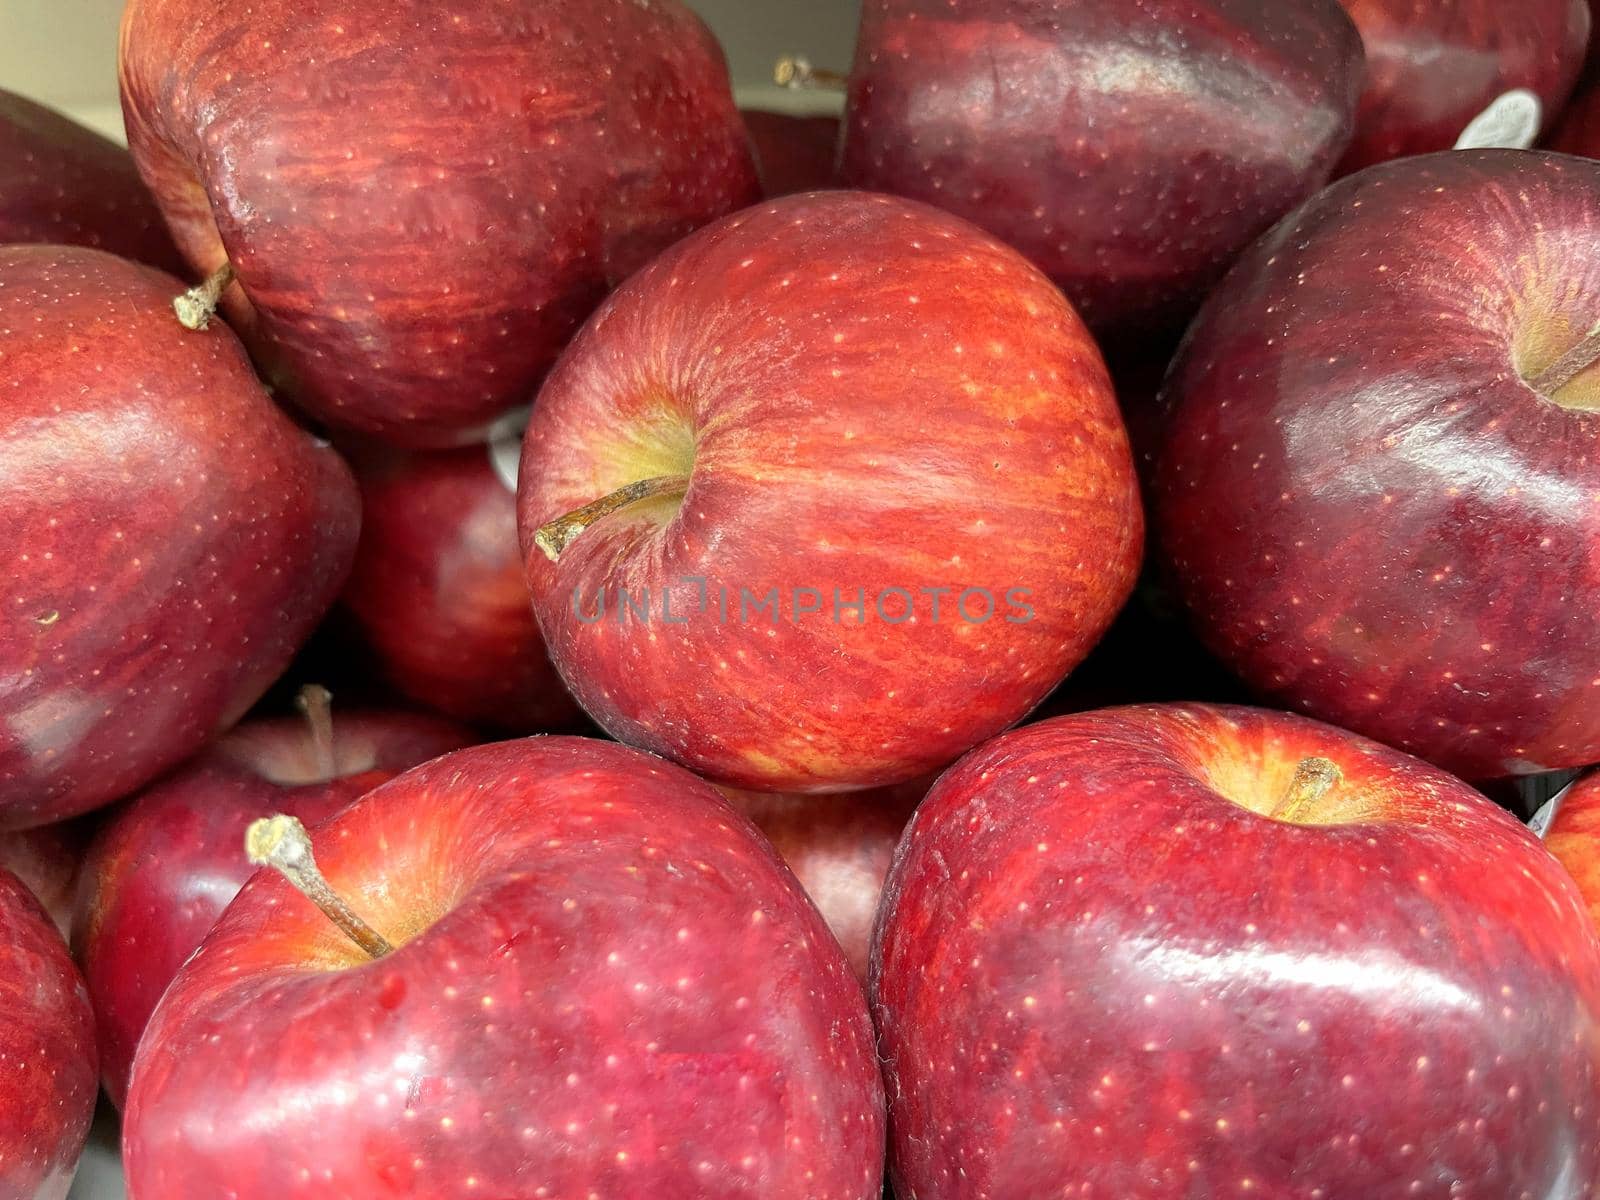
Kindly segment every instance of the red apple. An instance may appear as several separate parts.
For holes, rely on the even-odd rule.
[[[242,725],[203,754],[120,809],[97,834],[84,867],[73,939],[96,1012],[101,1070],[108,1096],[121,1108],[136,1047],[157,1001],[253,870],[240,850],[251,821],[280,811],[317,824],[374,787],[405,770],[472,742],[470,733],[435,719],[396,712],[353,712],[329,719],[314,705],[312,721],[267,718]]]
[[[1560,805],[1546,835],[1546,846],[1574,878],[1592,917],[1600,925],[1600,772],[1591,772],[1578,780],[1561,796]]]
[[[1586,449],[1600,432],[1600,373],[1586,364],[1600,353],[1586,336],[1600,320],[1600,163],[1533,152],[1459,151],[1391,163],[1335,185],[1264,239],[1234,269],[1197,319],[1167,380],[1168,426],[1153,497],[1161,544],[1205,641],[1260,692],[1478,779],[1584,765],[1600,758],[1600,512],[1600,457]]]
[[[74,897],[83,849],[79,832],[60,825],[52,825],[14,833],[0,834],[0,869],[11,871],[24,883],[44,908],[64,937],[70,930]]]
[[[841,950],[769,844],[711,788],[671,765],[612,743],[550,736],[461,751],[386,783],[316,831],[331,906],[371,950],[359,949],[272,871],[253,877],[159,1004],[135,1063],[124,1133],[130,1200],[210,1196],[265,1200],[314,1188],[318,1196],[476,1198],[609,1196],[672,1200],[830,1197],[877,1200],[883,1168],[883,1094],[865,1002]]]
[[[184,267],[154,201],[146,189],[128,152],[113,142],[45,106],[0,89],[0,163],[7,165],[0,181],[0,243],[62,243],[95,247],[177,272]]]
[[[518,544],[515,481],[521,429],[514,436],[485,445],[426,454],[368,452],[352,457],[363,497],[363,523],[356,561],[343,597],[344,607],[379,674],[410,700],[460,720],[513,733],[530,733],[572,727],[579,712],[550,663],[533,614]]]
[[[847,184],[924,200],[973,220],[1024,252],[1061,286],[1096,333],[1117,343],[1140,342],[1181,326],[1234,257],[1276,220],[1323,185],[1348,142],[1363,76],[1360,37],[1335,0],[978,0],[866,0],[850,84],[841,164]]]
[[[1600,83],[1591,80],[1582,86],[1565,109],[1559,122],[1551,132],[1546,144],[1550,150],[1591,158],[1600,158]]]
[[[175,279],[88,248],[0,247],[0,513],[11,569],[0,600],[0,830],[38,825],[84,811],[134,791],[237,721],[287,664],[337,594],[353,555],[359,520],[357,490],[338,455],[293,425],[268,399],[236,338],[221,326],[196,334],[180,328],[170,308]]]
[[[818,796],[759,793],[722,788],[729,801],[758,826],[786,862],[837,938],[858,978],[865,982],[874,922],[885,877],[904,826],[932,781],[921,780],[882,791]]]
[[[519,499],[522,540],[535,607],[557,668],[588,713],[619,739],[671,756],[720,783],[757,790],[823,792],[888,785],[928,774],[1027,713],[1078,662],[1109,624],[1138,571],[1142,519],[1128,444],[1099,352],[1063,297],[1020,256],[961,220],[911,202],[846,191],[790,197],[732,217],[680,243],[623,287],[582,331],[540,393],[524,442]]]
[[[837,186],[837,149],[841,125],[840,118],[830,115],[803,115],[746,109],[740,112],[754,144],[756,161],[765,195],[770,198]]]
[[[1587,1196],[1600,1173],[1600,945],[1571,883],[1530,832],[1467,786],[1422,762],[1328,726],[1261,709],[1152,705],[1059,718],[1001,736],[965,759],[937,782],[906,833],[887,884],[873,966],[873,993],[890,1100],[895,1191],[925,1200],[961,1197],[1257,1197],[1383,1200]]]
[[[57,929],[27,887],[10,872],[0,868],[0,1086],[0,1195],[9,1200],[65,1200],[87,1137],[97,1095],[93,1017],[83,984]]]
[[[227,289],[223,305],[284,393],[328,424],[416,446],[471,442],[507,408],[524,403],[574,329],[609,289],[687,231],[756,199],[759,189],[721,51],[706,26],[677,0],[455,0],[323,0],[310,12],[301,0],[259,0],[241,9],[203,0],[130,0],[122,24],[122,100],[133,153],[191,263],[202,274],[230,265],[239,286]]]
[[[1461,147],[1529,148],[1565,106],[1585,60],[1592,23],[1586,0],[1413,0],[1340,0],[1360,30],[1368,62],[1367,85],[1361,101],[1355,137],[1339,169],[1344,173],[1393,158]]]

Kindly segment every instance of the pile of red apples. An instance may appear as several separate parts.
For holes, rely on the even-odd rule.
[[[0,1200],[64,1200],[102,1093],[136,1200],[1598,1200],[1600,1168],[1600,565],[1600,79],[1584,0],[864,0],[854,65],[784,61],[782,78],[842,100],[842,119],[739,111],[722,48],[682,0],[128,0],[118,66],[129,151],[17,96],[0,97]]]

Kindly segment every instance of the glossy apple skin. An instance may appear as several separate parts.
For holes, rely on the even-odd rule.
[[[1022,251],[1059,284],[1101,340],[1121,344],[1180,328],[1233,258],[1281,216],[1323,185],[1349,140],[1363,76],[1360,37],[1335,0],[1112,0],[982,0],[957,6],[942,0],[865,0],[846,113],[841,172],[847,185],[899,194],[938,205],[974,221]]]
[[[1546,835],[1545,845],[1574,878],[1593,919],[1600,927],[1600,773],[1591,772],[1574,783],[1562,798],[1560,807]]]
[[[83,837],[77,829],[53,825],[0,835],[0,868],[11,872],[24,883],[44,908],[64,938],[70,931],[77,879],[84,849]]]
[[[152,197],[144,185],[127,150],[52,109],[0,89],[0,161],[6,164],[4,179],[0,179],[0,244],[37,243],[82,245],[101,249],[176,272],[186,269]]]
[[[359,498],[348,470],[333,451],[296,427],[265,394],[236,338],[219,322],[201,334],[177,324],[169,302],[180,285],[170,276],[87,248],[0,247],[0,524],[20,566],[3,588],[6,619],[0,623],[0,830],[42,824],[80,813],[132,792],[236,722],[284,668],[337,595],[353,556],[359,523]]]
[[[1563,405],[1592,402],[1597,373],[1585,371],[1552,403],[1523,383],[1580,340],[1600,314],[1600,164],[1535,152],[1459,151],[1390,163],[1337,184],[1258,244],[1223,283],[1195,323],[1167,381],[1168,427],[1152,505],[1163,552],[1204,641],[1262,695],[1423,756],[1470,779],[1582,766],[1600,759],[1600,630],[1591,617],[1600,601],[1600,460],[1587,449],[1600,434],[1600,414]]]
[[[1396,1200],[1589,1194],[1600,1170],[1600,947],[1571,882],[1525,828],[1465,785],[1419,761],[1328,726],[1261,709],[1150,705],[1061,718],[1004,734],[941,777],[907,830],[886,887],[871,984],[891,1104],[894,1190],[923,1200],[1087,1194],[1135,1200],[1245,1195]],[[1332,759],[1359,810],[1351,822],[1306,826],[1257,814],[1280,798],[1299,760],[1311,755]]]
[[[335,713],[334,754],[339,773],[333,779],[314,759],[314,743],[303,720],[271,718],[245,723],[193,761],[122,806],[98,832],[83,868],[73,940],[96,1013],[102,1077],[107,1095],[119,1108],[124,1104],[133,1057],[141,1035],[163,992],[253,871],[242,850],[250,822],[283,811],[310,825],[319,823],[377,785],[418,764],[471,743],[471,733],[436,719],[397,712]]]
[[[756,163],[766,198],[771,198],[834,187],[838,184],[837,157],[841,120],[833,115],[800,115],[744,108],[741,114],[754,146]]]
[[[713,789],[667,763],[609,742],[546,736],[456,752],[382,786],[315,832],[318,859],[332,886],[400,948],[372,963],[273,873],[255,875],[165,995],[137,1057],[124,1134],[131,1200],[223,1194],[246,1200],[292,1194],[303,1171],[314,1172],[321,1196],[427,1197],[642,1196],[670,1200],[838,1197],[877,1200],[883,1168],[883,1095],[864,998],[843,954],[777,854]]]
[[[57,929],[27,887],[12,873],[0,868],[0,1084],[0,1195],[10,1200],[65,1200],[86,1140],[97,1096],[93,1016],[82,981]]]
[[[224,299],[270,377],[301,406],[330,425],[420,447],[469,442],[506,409],[526,402],[572,332],[609,289],[686,232],[758,198],[758,183],[721,50],[701,20],[676,0],[540,0],[536,3],[495,0],[325,0],[309,15],[302,0],[259,0],[242,13],[202,0],[132,0],[124,14],[121,61],[123,104],[132,151],[191,263],[202,275],[231,260],[241,283]]]
[[[1402,0],[1340,0],[1361,32],[1367,60],[1367,82],[1358,113],[1356,134],[1339,168],[1345,174],[1382,161],[1453,148],[1469,123],[1499,97],[1515,89],[1529,89],[1540,98],[1542,130],[1551,127],[1569,98],[1586,58],[1592,18],[1585,0]]]
[[[515,490],[504,482],[491,461],[492,447],[482,445],[432,453],[352,454],[363,502],[363,525],[355,563],[342,603],[379,674],[409,700],[475,726],[522,734],[572,728],[580,713],[549,661],[533,612],[518,542]]]
[[[839,942],[858,978],[865,984],[873,929],[884,879],[904,827],[932,780],[918,780],[906,785],[869,792],[827,795],[777,794],[721,789],[728,800],[758,826],[789,866]]]
[[[1128,594],[1138,568],[1143,522],[1130,453],[1100,353],[1062,296],[1020,256],[956,217],[892,197],[830,191],[789,198],[743,212],[682,242],[623,287],[582,331],[541,392],[525,436],[519,488],[520,531],[534,605],[556,666],[585,710],[614,737],[674,758],[718,782],[752,790],[822,792],[890,785],[929,774],[1025,714],[1089,651]],[[553,564],[533,544],[539,526],[638,479],[688,472],[693,476],[682,501],[639,503],[590,526]],[[989,621],[959,619],[953,607],[964,588],[986,588],[995,601]],[[617,620],[619,587],[636,597],[648,586],[657,598],[653,620]],[[826,608],[794,619],[795,588],[815,589]],[[742,601],[772,596],[784,613],[761,616]],[[1028,589],[1033,617],[1005,599],[1011,588]],[[865,615],[832,607],[835,589],[844,603],[862,593]],[[934,621],[931,588],[952,587]],[[662,590],[670,588],[672,623],[660,619]],[[986,611],[981,591],[967,598],[974,617]]]

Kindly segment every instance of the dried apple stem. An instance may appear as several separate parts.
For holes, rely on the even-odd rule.
[[[231,262],[226,262],[201,284],[176,298],[172,304],[180,322],[185,328],[196,331],[205,330],[216,313],[222,295],[235,280],[235,270]]]
[[[393,952],[392,944],[357,915],[341,897],[334,892],[316,865],[310,838],[303,824],[292,816],[279,814],[253,822],[247,831],[246,852],[251,864],[273,867],[314,904],[373,960]]]
[[[303,686],[296,698],[296,707],[305,716],[312,738],[318,769],[323,781],[330,781],[339,777],[335,746],[330,692],[324,687],[314,684]]]
[[[1531,386],[1543,396],[1550,397],[1600,359],[1600,324],[1596,324],[1583,339],[1548,366],[1530,382]]]
[[[687,490],[689,479],[684,475],[655,477],[639,480],[544,525],[535,534],[534,543],[553,562],[557,561],[568,546],[591,524],[627,506],[645,499],[671,494],[681,494]]]
[[[775,64],[773,78],[776,85],[794,90],[845,91],[848,84],[848,76],[839,72],[813,66],[805,57],[797,55],[786,55],[779,58]]]
[[[1342,773],[1336,764],[1325,758],[1312,756],[1301,760],[1287,789],[1271,814],[1276,819],[1291,822],[1300,820],[1323,800],[1332,789],[1343,781]]]

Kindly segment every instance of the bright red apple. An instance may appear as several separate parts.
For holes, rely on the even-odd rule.
[[[339,591],[355,548],[360,503],[348,470],[334,452],[296,427],[270,402],[234,335],[221,326],[191,334],[172,319],[172,277],[87,248],[0,247],[0,519],[8,554],[0,624],[0,830],[61,820],[132,792],[236,722],[285,667]]]
[[[379,674],[408,699],[460,720],[513,733],[531,733],[571,727],[579,717],[577,708],[550,663],[534,617],[518,543],[515,486],[521,429],[514,435],[485,445],[424,454],[370,452],[352,455],[363,498],[363,524],[355,564],[343,596],[344,607]]]
[[[273,872],[260,872],[243,889],[160,1004],[136,1059],[124,1133],[130,1200],[209,1196],[270,1200],[315,1186],[318,1195],[372,1198],[649,1197],[653,1200],[877,1199],[882,1184],[883,1091],[862,992],[834,938],[768,843],[711,788],[670,764],[608,742],[548,736],[460,751],[387,783],[315,831],[324,882],[280,821],[253,832],[252,851],[296,874],[367,948],[361,949]]]
[[[910,201],[826,191],[773,202],[730,218],[683,241],[624,286],[582,331],[541,392],[524,441],[519,496],[522,543],[536,610],[557,668],[588,713],[617,738],[673,757],[720,783],[757,790],[822,792],[888,785],[927,775],[1028,712],[1095,643],[1130,590],[1140,558],[1142,519],[1128,444],[1100,355],[1068,304],[1025,259],[963,221]]]
[[[1367,84],[1358,113],[1356,134],[1340,166],[1341,174],[1394,158],[1454,148],[1528,148],[1552,125],[1565,105],[1586,59],[1592,17],[1584,0],[1340,0],[1360,30],[1368,63]]]
[[[308,720],[268,718],[243,724],[204,753],[118,810],[96,835],[83,869],[74,940],[97,1016],[101,1070],[108,1096],[120,1107],[125,1099],[130,1068],[142,1032],[163,992],[253,870],[241,852],[247,827],[256,819],[281,811],[314,825],[394,775],[473,741],[469,732],[435,719],[397,712],[359,711],[329,716],[320,689],[309,689]]]
[[[0,868],[0,1195],[9,1200],[65,1200],[87,1137],[97,1095],[93,1017],[82,981],[61,937],[34,896],[16,876]]]
[[[146,189],[128,152],[95,132],[42,105],[0,89],[0,208],[0,243],[64,243],[99,248],[176,272],[184,266],[152,197]]]
[[[926,1199],[1081,1196],[1131,1200],[1243,1196],[1378,1200],[1586,1196],[1600,1174],[1600,945],[1571,882],[1525,827],[1462,783],[1409,756],[1300,717],[1245,708],[1152,705],[1057,719],[1003,735],[966,758],[938,782],[909,826],[887,883],[873,966],[873,994],[891,1104],[892,1173],[897,1194]]]
[[[1021,250],[1061,286],[1097,334],[1120,345],[1179,329],[1235,256],[1284,214],[1323,185],[1349,140],[1363,77],[1360,37],[1333,0],[973,0],[865,0],[846,112],[841,174],[849,185],[921,199],[969,218]]]
[[[1600,163],[1533,152],[1458,151],[1395,162],[1337,183],[1258,244],[1221,285],[1193,326],[1165,387],[1170,410],[1153,496],[1161,545],[1205,641],[1261,693],[1479,779],[1586,765],[1600,754],[1600,508],[1600,454],[1599,347],[1590,333],[1600,324]]]
[[[754,144],[756,161],[765,195],[770,198],[838,186],[837,152],[841,123],[837,116],[792,114],[745,108],[740,112]]]
[[[225,268],[224,308],[285,394],[328,424],[416,446],[473,441],[505,409],[525,403],[571,333],[608,290],[681,235],[758,197],[758,184],[721,51],[704,23],[677,0],[455,0],[324,0],[309,11],[302,0],[258,0],[243,8],[223,8],[209,0],[131,0],[124,14],[121,65],[123,104],[132,150],[189,260],[201,274]]]
[[[1545,836],[1546,846],[1574,878],[1592,917],[1600,926],[1600,772],[1591,772],[1578,780],[1561,797],[1560,806]]]
[[[58,824],[13,833],[0,834],[0,869],[9,870],[25,884],[44,908],[64,937],[70,930],[75,891],[83,849],[81,833]]]

